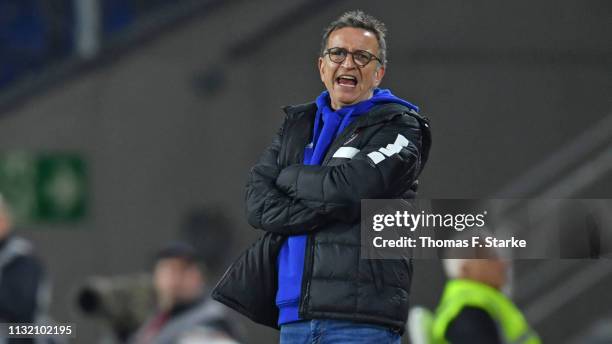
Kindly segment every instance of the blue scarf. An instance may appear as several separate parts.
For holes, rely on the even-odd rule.
[[[388,89],[374,89],[373,97],[353,105],[347,106],[335,111],[331,108],[329,92],[325,91],[317,97],[316,102],[318,110],[315,116],[313,135],[311,143],[305,147],[303,165],[320,165],[333,141],[357,117],[368,112],[375,105],[385,103],[399,103],[418,112],[418,107],[395,96]],[[280,310],[278,324],[281,325],[299,320],[298,309],[301,287],[307,235],[297,235],[288,237],[282,247],[278,257],[278,289],[276,297],[276,304]]]
[[[388,103],[398,103],[406,106],[418,112],[418,107],[393,95],[388,89],[377,89],[374,90],[372,98],[363,101],[353,105],[347,106],[335,111],[330,107],[330,99],[328,91],[324,91],[317,97],[316,102],[318,110],[315,117],[312,144],[305,149],[303,163],[306,165],[319,165],[322,161],[331,143],[354,119],[360,115],[368,112],[371,108],[377,104]]]

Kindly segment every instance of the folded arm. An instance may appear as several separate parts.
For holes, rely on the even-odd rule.
[[[253,227],[267,231],[287,235],[303,234],[315,230],[318,226],[327,221],[326,216],[307,206],[303,202],[291,197],[277,187],[275,183],[279,173],[278,158],[283,132],[282,126],[270,145],[264,152],[250,172],[246,190],[246,204],[247,220]]]
[[[360,216],[360,199],[394,198],[403,194],[411,187],[420,172],[421,156],[420,152],[421,142],[421,132],[419,123],[414,117],[406,115],[396,117],[380,129],[372,138],[353,158],[342,164],[334,166],[309,166],[298,164],[289,166],[281,171],[276,180],[276,186],[293,199],[297,200],[320,213],[347,220],[355,220]]]

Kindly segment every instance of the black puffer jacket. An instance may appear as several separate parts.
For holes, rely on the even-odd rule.
[[[321,166],[306,166],[302,164],[304,148],[311,139],[316,107],[314,103],[284,108],[288,117],[273,142],[250,172],[246,198],[248,220],[251,225],[267,232],[244,253],[227,271],[213,292],[214,298],[262,324],[277,328],[278,312],[275,302],[277,283],[276,257],[287,235],[308,234],[299,312],[302,319],[342,319],[384,325],[402,331],[407,317],[412,268],[411,262],[404,260],[360,260],[360,200],[380,198],[413,198],[416,192],[417,178],[427,160],[431,139],[428,121],[408,108],[398,104],[377,105],[367,113],[357,118],[332,143]]]

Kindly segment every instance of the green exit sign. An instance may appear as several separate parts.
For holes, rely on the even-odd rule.
[[[12,208],[17,222],[73,222],[81,219],[86,215],[87,205],[87,165],[80,155],[71,153],[40,153],[10,152],[8,153],[0,153],[0,190]]]

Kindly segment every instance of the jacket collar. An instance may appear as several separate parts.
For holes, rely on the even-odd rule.
[[[376,104],[367,114],[357,117],[350,127],[363,127],[373,125],[380,122],[386,121],[399,114],[404,113],[410,113],[419,116],[416,112],[408,107],[397,103]],[[316,102],[302,104],[285,106],[283,109],[289,119],[296,119],[307,115],[311,116],[313,120],[317,110]]]

